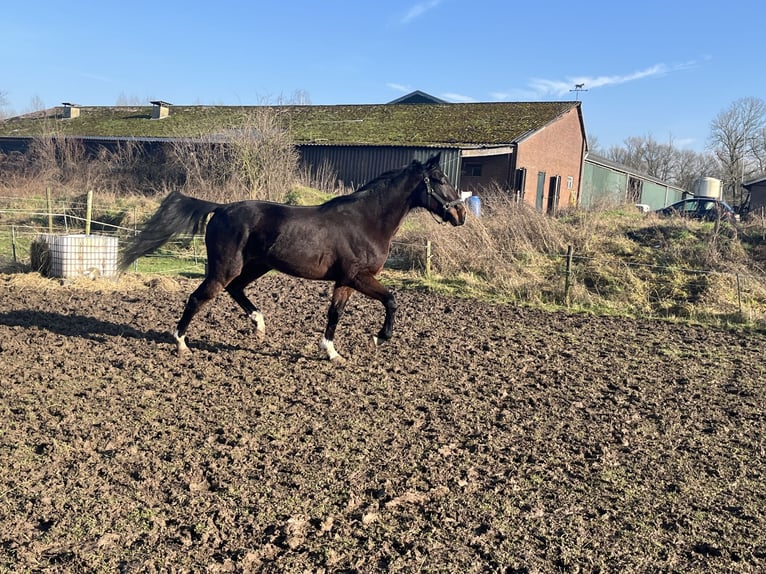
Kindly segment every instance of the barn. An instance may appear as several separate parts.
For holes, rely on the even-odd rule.
[[[368,180],[380,172],[403,164],[413,157],[421,159],[441,151],[445,171],[462,191],[477,191],[488,186],[494,186],[543,211],[552,213],[563,207],[576,205],[579,200],[583,164],[587,150],[585,131],[580,102],[521,102],[449,104],[420,92],[415,92],[409,96],[381,105],[335,106],[309,106],[298,109],[294,120],[299,126],[296,138],[304,165],[318,166],[325,162],[333,167],[344,182],[353,186]]]
[[[448,103],[419,90],[385,104],[343,105],[301,105],[267,106],[277,111],[298,149],[303,166],[309,169],[331,168],[346,185],[357,186],[388,170],[441,151],[445,171],[461,191],[474,192],[488,186],[495,186],[542,211],[553,213],[562,208],[579,204],[581,200],[583,171],[588,150],[581,101],[462,103]],[[54,120],[57,137],[79,138],[87,147],[113,147],[126,140],[141,143],[155,152],[166,142],[179,137],[195,137],[202,122],[212,122],[220,134],[230,133],[245,110],[259,108],[255,106],[177,106],[157,100],[152,108],[130,107],[77,106],[77,117],[71,116],[72,104],[0,122],[0,151],[22,150],[40,129]],[[166,113],[157,114],[158,105]]]
[[[742,186],[749,192],[749,199],[746,203],[749,212],[754,214],[763,215],[766,211],[766,177],[764,176],[745,182]]]
[[[623,204],[642,204],[653,210],[662,208],[684,198],[689,192],[658,179],[597,155],[589,153],[585,160],[580,204],[583,208],[592,209]]]

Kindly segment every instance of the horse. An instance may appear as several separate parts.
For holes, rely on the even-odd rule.
[[[173,335],[179,356],[189,353],[186,336],[190,322],[203,306],[225,289],[255,325],[256,337],[265,339],[265,317],[244,293],[245,288],[272,269],[299,278],[335,282],[320,347],[331,362],[344,362],[333,343],[337,325],[353,292],[359,292],[382,303],[386,312],[383,326],[373,340],[376,346],[392,338],[397,303],[395,295],[376,279],[388,256],[392,239],[409,212],[416,208],[426,209],[443,222],[460,227],[466,220],[466,209],[458,193],[440,166],[440,153],[423,162],[415,160],[403,168],[385,172],[352,193],[335,197],[317,206],[295,206],[266,201],[248,200],[221,204],[187,196],[177,191],[171,192],[137,235],[127,242],[120,255],[118,267],[123,272],[136,260],[158,248],[178,234],[198,233],[205,229],[207,268],[205,279],[190,296]]]

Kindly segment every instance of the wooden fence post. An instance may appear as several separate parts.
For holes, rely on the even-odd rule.
[[[48,223],[48,228],[49,234],[53,234],[53,211],[51,193],[50,187],[46,187],[46,199],[47,203]]]
[[[564,301],[566,306],[568,307],[570,303],[570,299],[571,279],[572,269],[573,249],[571,245],[567,246],[566,265],[565,278]]]
[[[85,235],[90,235],[91,228],[92,210],[93,193],[92,189],[87,192],[86,208],[85,225]]]
[[[14,265],[18,264],[17,257],[16,234],[15,230],[15,226],[12,226],[11,228],[12,254]]]
[[[741,289],[740,274],[736,273],[737,298],[738,300],[738,308],[740,316],[742,316],[742,302]]]
[[[427,239],[426,246],[425,269],[426,277],[430,277],[431,273],[431,241]]]

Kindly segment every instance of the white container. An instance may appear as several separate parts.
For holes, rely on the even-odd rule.
[[[118,239],[114,236],[76,234],[72,235],[62,235],[44,234],[40,237],[48,244],[50,251],[50,273],[51,277],[72,278],[86,276],[91,278],[116,276],[117,272],[118,246]]]
[[[701,177],[694,181],[694,187],[693,191],[695,196],[722,199],[722,183],[720,179],[709,177]]]

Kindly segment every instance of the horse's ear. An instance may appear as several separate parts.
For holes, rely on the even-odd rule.
[[[441,152],[440,152],[428,159],[425,165],[426,169],[431,169],[439,165],[440,162]]]

